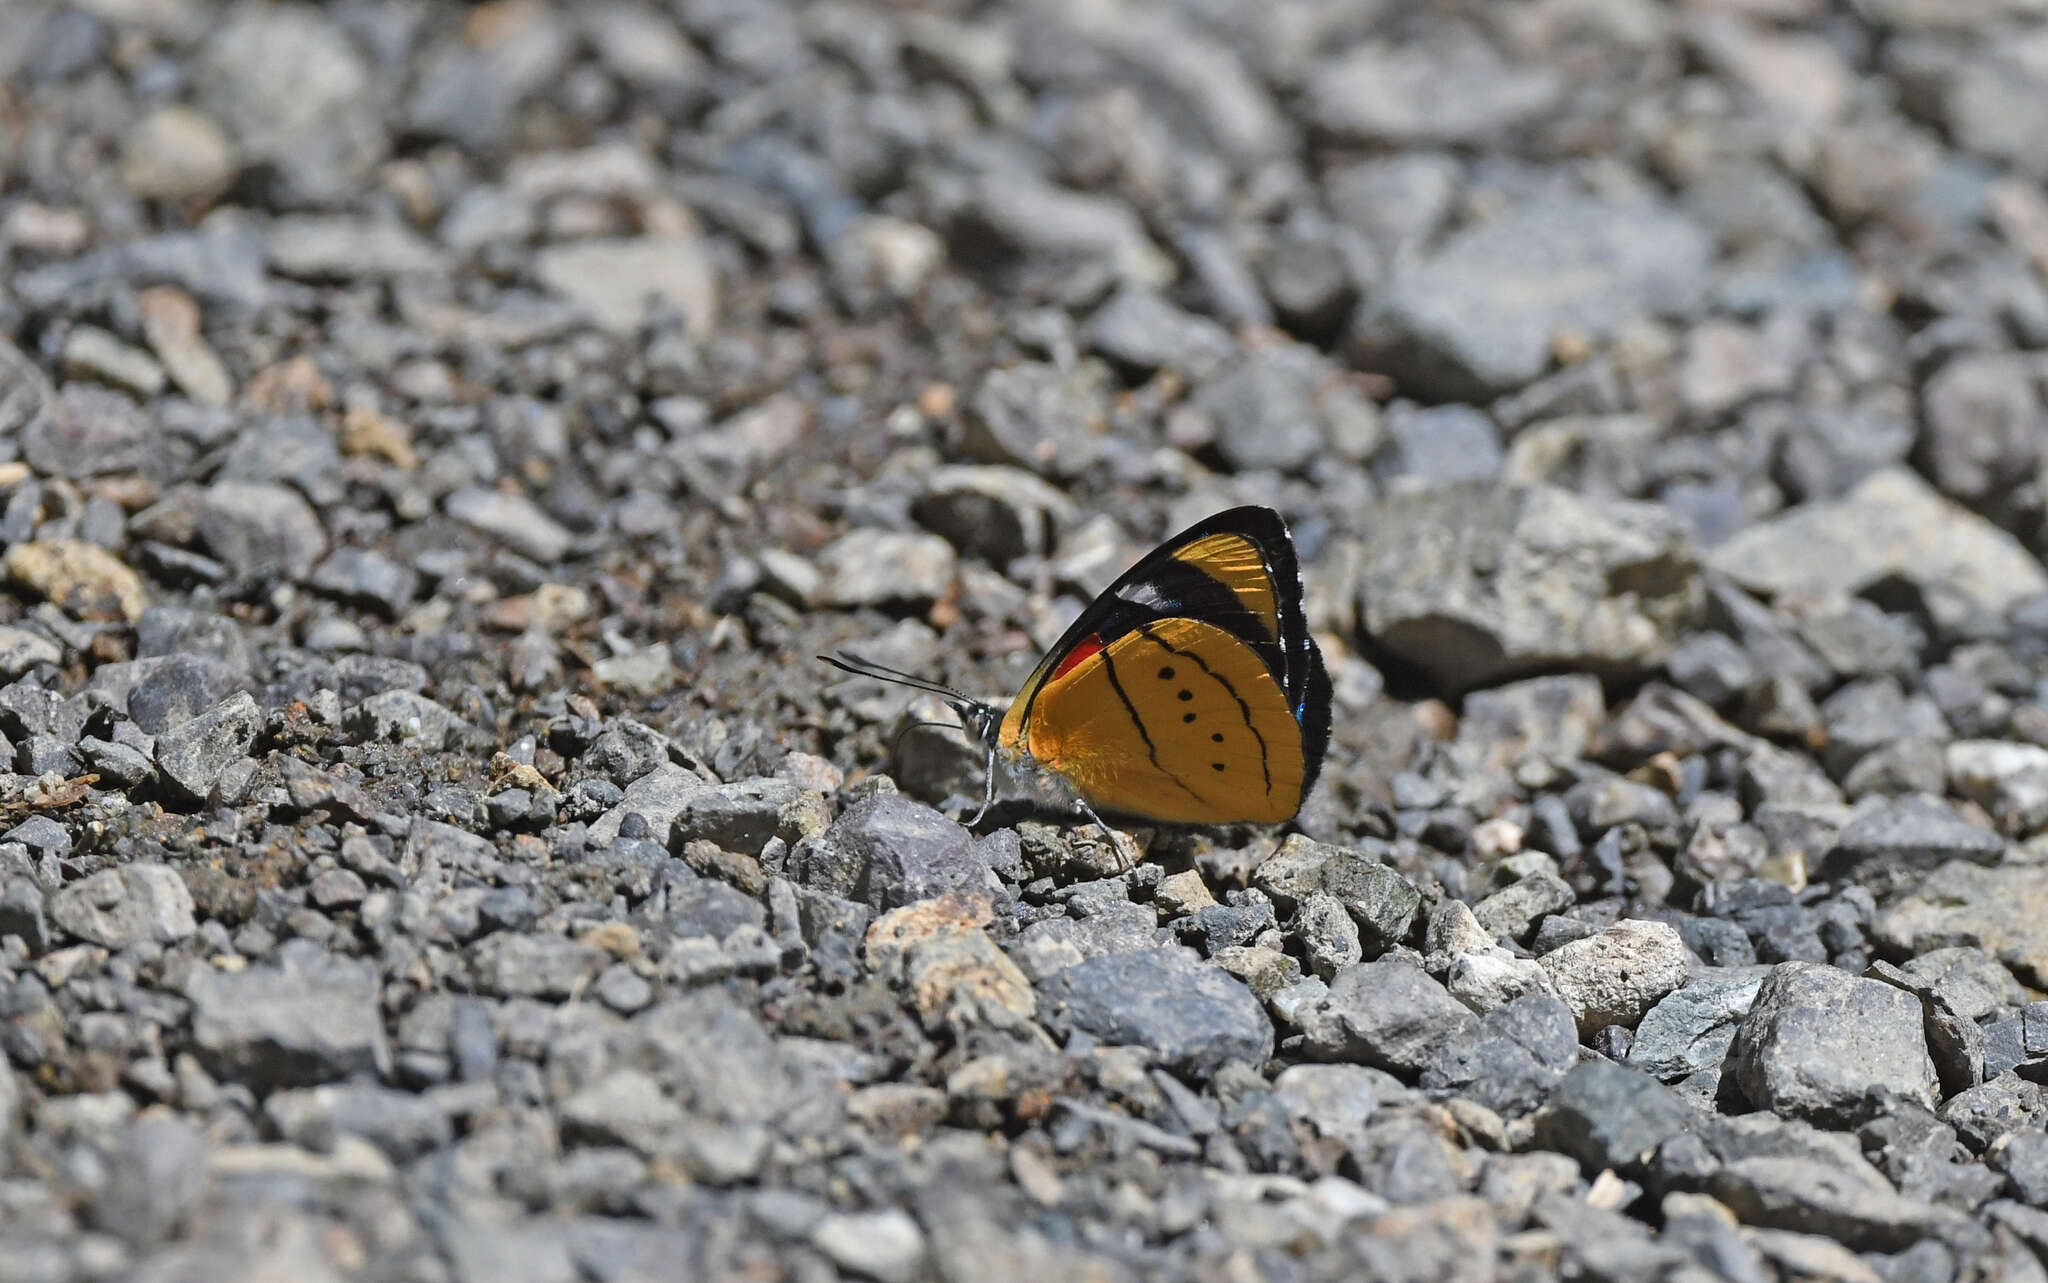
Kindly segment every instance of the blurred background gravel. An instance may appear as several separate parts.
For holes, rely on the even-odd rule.
[[[1062,0],[878,2],[0,0],[0,956],[0,1281],[614,1283],[658,1279],[1734,1280],[1935,1283],[2048,1279],[2048,287],[2048,6],[2037,0]],[[948,817],[980,787],[975,754],[924,699],[815,664],[834,645],[1003,697],[1086,599],[1165,533],[1234,502],[1273,504],[1293,523],[1338,700],[1325,781],[1291,829],[1137,833],[1152,859],[1121,877],[1101,834],[1015,790],[975,834]]]

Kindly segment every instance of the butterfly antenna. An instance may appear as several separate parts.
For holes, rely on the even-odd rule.
[[[1076,801],[1082,810],[1097,827],[1107,836],[1122,862],[1122,867],[1117,871],[1121,874],[1134,868],[1137,862],[1135,856],[1126,848],[1122,835],[1101,818],[1084,798],[1076,797]]]
[[[831,666],[853,675],[908,686],[950,699],[971,702],[966,696],[950,687],[923,677],[843,653],[837,656],[821,655],[816,657]]]

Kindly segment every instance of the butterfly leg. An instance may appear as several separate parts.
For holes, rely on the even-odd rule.
[[[1137,861],[1134,855],[1126,849],[1122,836],[1098,815],[1086,799],[1077,796],[1075,800],[1086,815],[1108,837],[1122,862],[1119,873],[1126,872],[1135,867]]]
[[[994,790],[994,779],[996,763],[996,749],[992,744],[988,751],[985,775],[985,788],[983,802],[975,814],[964,822],[965,827],[971,829],[978,825],[992,805]]]

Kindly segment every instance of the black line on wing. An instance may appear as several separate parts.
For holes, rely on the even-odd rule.
[[[1208,806],[1207,800],[1189,786],[1176,774],[1164,766],[1158,758],[1156,748],[1139,715],[1117,675],[1109,653],[1106,648],[1099,656],[1105,667],[1105,671],[1113,690],[1125,708],[1146,747],[1152,765],[1163,775],[1170,779],[1198,802]]]
[[[1138,629],[1147,639],[1173,655],[1191,660],[1206,674],[1221,684],[1240,707],[1242,720],[1254,736],[1259,746],[1266,794],[1270,797],[1272,790],[1267,744],[1262,734],[1253,722],[1248,703],[1236,690],[1231,681],[1211,668],[1198,653],[1178,648],[1160,638],[1151,624],[1141,624]]]

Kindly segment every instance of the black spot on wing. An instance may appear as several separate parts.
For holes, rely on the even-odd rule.
[[[1125,690],[1117,673],[1110,653],[1104,649],[1100,657],[1112,689],[1122,704],[1141,738],[1153,767],[1198,801],[1206,805],[1207,801],[1176,774],[1164,766],[1159,760],[1156,747],[1135,706]]]
[[[1142,624],[1138,629],[1147,639],[1175,656],[1185,658],[1196,664],[1206,674],[1221,684],[1239,706],[1244,724],[1258,743],[1261,759],[1261,768],[1266,792],[1269,797],[1272,789],[1267,745],[1262,734],[1253,722],[1248,703],[1238,692],[1228,679],[1214,671],[1196,652],[1175,647],[1161,638],[1151,624]],[[1219,771],[1222,764],[1214,764]]]

